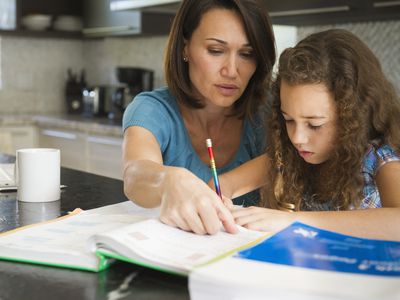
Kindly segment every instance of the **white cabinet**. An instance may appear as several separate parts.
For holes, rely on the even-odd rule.
[[[61,155],[61,166],[84,171],[86,171],[86,134],[80,132],[55,129],[43,128],[39,128],[39,146],[47,148],[56,148],[60,149]]]
[[[87,170],[88,172],[118,179],[122,179],[122,138],[106,136],[94,135],[89,135],[87,138],[87,151],[88,155],[87,160]]]
[[[123,137],[113,132],[104,134],[100,133],[93,134],[90,132],[103,132],[98,130],[94,130],[81,126],[77,128],[71,127],[74,123],[68,124],[65,128],[40,123],[38,124],[23,125],[15,124],[11,125],[5,124],[0,125],[0,153],[15,155],[16,149],[37,147],[46,148],[55,148],[60,149],[61,155],[61,166],[78,170],[92,173],[117,179],[122,179],[122,147]]]
[[[118,137],[101,135],[94,135],[84,132],[78,131],[43,128],[39,128],[39,147],[59,148],[61,152],[61,166],[83,171],[113,178],[122,179],[122,137]]]
[[[15,150],[23,148],[30,148],[37,147],[37,130],[36,126],[26,125],[28,126],[0,126],[0,152],[6,154],[15,155]]]

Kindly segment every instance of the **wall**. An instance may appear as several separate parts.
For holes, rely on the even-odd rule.
[[[32,38],[9,36],[0,36],[0,115],[6,113],[61,113],[66,111],[64,99],[64,91],[68,68],[72,69],[74,73],[78,73],[84,68],[87,74],[87,80],[89,84],[113,84],[117,83],[115,76],[115,66],[138,66],[155,70],[155,76],[154,87],[164,85],[162,69],[163,55],[167,37],[135,38],[116,38],[81,40],[45,38]]]
[[[166,36],[159,37],[121,38],[113,38],[90,40],[85,40],[83,57],[88,74],[89,81],[95,84],[112,84],[117,83],[115,72],[116,66],[137,66],[154,70],[154,86],[159,87],[165,85],[163,73],[163,64],[164,52],[167,40]]]
[[[63,92],[68,66],[76,69],[81,68],[83,61],[83,45],[81,41],[77,40],[48,39],[38,38],[24,38],[12,36],[0,36],[1,41],[0,56],[1,89],[0,90],[0,114],[8,113],[51,112],[59,112],[64,110]]]
[[[0,36],[0,115],[6,113],[57,113],[66,111],[64,103],[64,89],[67,76],[67,69],[72,68],[76,73],[85,67],[89,84],[111,84],[116,83],[115,72],[115,66],[137,66],[155,70],[155,88],[164,85],[163,66],[163,58],[167,37],[113,38],[87,40],[32,38],[9,36]],[[300,39],[313,32],[335,27],[345,28],[355,33],[368,44],[382,62],[382,66],[388,77],[400,91],[400,30],[400,21],[354,23],[338,25],[297,27],[297,37]],[[294,42],[293,29],[282,27],[277,33],[278,51]]]

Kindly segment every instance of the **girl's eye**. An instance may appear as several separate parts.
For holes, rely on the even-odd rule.
[[[285,123],[288,123],[286,124],[291,123],[294,121],[290,119],[284,119]]]
[[[308,124],[308,127],[313,130],[317,130],[322,128],[322,125],[316,125]]]

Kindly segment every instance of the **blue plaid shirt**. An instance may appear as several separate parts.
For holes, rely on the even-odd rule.
[[[373,142],[370,147],[364,159],[363,167],[362,172],[364,179],[364,186],[363,191],[364,197],[360,204],[360,209],[373,208],[378,208],[382,207],[379,192],[375,180],[376,175],[379,169],[385,164],[392,161],[400,161],[400,156],[389,145],[385,145],[379,146]]]

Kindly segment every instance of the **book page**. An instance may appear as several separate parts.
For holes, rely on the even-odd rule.
[[[131,202],[124,202],[117,204],[73,214],[42,223],[30,225],[0,234],[0,257],[11,260],[15,259],[27,261],[31,260],[44,263],[49,262],[66,264],[71,263],[71,256],[75,256],[73,263],[78,263],[75,257],[81,257],[81,261],[87,260],[91,260],[93,264],[97,263],[98,259],[94,253],[95,249],[89,249],[87,242],[92,235],[113,229],[143,220],[148,219],[148,212],[143,209],[139,209],[134,206],[134,210],[130,208]],[[140,214],[141,210],[145,213]]]
[[[214,235],[199,235],[181,230],[164,224],[155,219],[151,219],[124,227],[96,236],[95,241],[106,249],[113,250],[124,256],[128,257],[135,261],[136,260],[160,266],[165,266],[188,271],[199,265],[209,262],[222,256],[236,251],[240,248],[258,242],[267,236],[265,232],[253,231],[240,228],[239,234],[231,234],[221,231]]]
[[[25,249],[28,251],[56,252],[87,252],[87,247],[85,242],[91,235],[142,220],[144,219],[135,215],[109,215],[87,214],[84,212],[65,219],[49,222],[40,226],[34,226],[21,230],[16,231],[12,234],[0,235],[0,255],[2,247]]]

